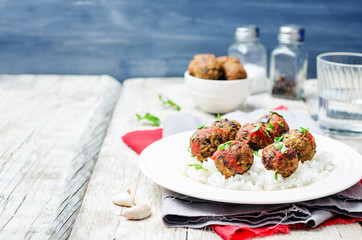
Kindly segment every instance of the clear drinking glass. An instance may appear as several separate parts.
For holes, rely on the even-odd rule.
[[[362,53],[333,52],[331,53],[325,53],[317,56],[317,72],[318,84],[319,106],[319,112],[318,119],[321,126],[332,131],[341,131],[355,133],[362,133]]]

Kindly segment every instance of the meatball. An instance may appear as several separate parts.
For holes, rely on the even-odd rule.
[[[207,160],[207,158],[212,156],[212,154],[216,151],[218,146],[223,143],[227,140],[225,136],[226,131],[220,128],[203,128],[201,129],[197,129],[195,133],[191,136],[190,140],[190,144],[191,154],[201,161]]]
[[[226,179],[237,174],[242,174],[249,170],[252,165],[254,160],[254,156],[252,151],[250,147],[244,142],[232,141],[223,144],[219,146],[218,150],[213,154],[212,158],[215,162],[216,168],[224,175]]]
[[[200,78],[207,79],[212,79],[216,80],[220,79],[223,75],[223,71],[222,64],[216,59],[215,55],[211,54],[196,54],[189,64],[188,69],[190,75]]]
[[[214,121],[211,126],[214,127],[219,128],[223,128],[226,132],[226,137],[228,141],[233,140],[235,140],[236,133],[237,133],[241,126],[236,120],[221,119],[219,120]]]
[[[224,73],[226,79],[229,80],[243,79],[247,77],[247,74],[245,70],[238,59],[233,57],[223,56],[219,57],[217,59],[222,65]]]
[[[235,140],[240,141],[244,141],[249,145],[252,150],[256,151],[263,148],[272,143],[273,143],[273,136],[267,129],[263,124],[258,123],[252,124],[254,123],[248,123],[244,125],[243,125],[237,133],[236,136]]]
[[[219,56],[221,57],[217,57],[217,59],[221,64],[225,64],[226,62],[230,62],[239,63],[240,65],[240,61],[236,58],[234,57],[224,56]]]
[[[301,130],[295,129],[291,130],[287,133],[284,135],[283,142],[287,145],[288,145],[296,151],[299,159],[302,163],[303,162],[307,160],[311,160],[314,156],[316,152],[316,143],[314,138],[310,132],[306,129],[302,128],[299,129]]]
[[[277,173],[282,175],[283,178],[287,178],[293,173],[294,173],[297,168],[299,163],[296,151],[292,148],[287,146],[280,142],[276,142],[276,143],[269,145],[263,149],[262,154],[262,162],[265,168],[269,170],[273,170]]]
[[[262,116],[257,122],[263,124],[273,136],[273,138],[276,137],[280,137],[285,133],[289,131],[289,127],[283,116],[275,112],[271,111],[270,112],[270,113],[271,114]]]

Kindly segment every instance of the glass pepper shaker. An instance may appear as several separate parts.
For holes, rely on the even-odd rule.
[[[238,27],[235,31],[235,42],[228,49],[228,55],[236,58],[240,61],[244,68],[246,72],[248,77],[252,78],[251,92],[253,93],[262,92],[267,90],[267,76],[266,72],[267,68],[266,61],[267,63],[266,51],[265,47],[260,43],[259,36],[259,28],[253,25],[248,25],[246,26]]]
[[[292,99],[300,99],[303,92],[303,82],[305,81],[307,74],[308,54],[303,50],[304,34],[304,29],[293,25],[288,25],[280,27],[278,38],[279,46],[272,51],[270,65],[270,79],[272,83],[272,88],[271,93],[273,96]]]

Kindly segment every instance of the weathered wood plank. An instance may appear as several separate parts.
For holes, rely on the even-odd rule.
[[[120,84],[109,76],[68,76],[46,75],[25,75],[11,76],[1,75],[0,80],[0,108],[2,113],[0,120],[0,235],[0,239],[64,239],[68,237],[82,200],[90,176],[108,126],[109,121],[120,90]]]

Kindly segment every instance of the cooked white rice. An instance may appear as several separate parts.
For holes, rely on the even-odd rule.
[[[210,158],[206,161],[202,162],[202,167],[208,170],[208,172],[202,169],[196,170],[195,166],[189,166],[189,164],[201,163],[195,158],[190,157],[182,168],[182,173],[195,181],[205,184],[222,188],[249,191],[270,191],[288,189],[306,186],[324,179],[335,169],[335,167],[328,153],[323,151],[321,152],[317,152],[313,159],[302,163],[300,161],[298,168],[292,175],[287,178],[284,178],[278,173],[278,182],[274,176],[274,171],[265,169],[259,157],[254,156],[254,162],[249,171],[241,175],[238,174],[227,179],[219,172],[215,166],[214,161]]]

